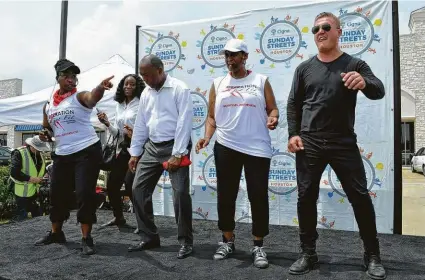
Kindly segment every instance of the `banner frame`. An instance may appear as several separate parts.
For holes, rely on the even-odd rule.
[[[402,202],[403,198],[402,173],[401,138],[401,89],[400,56],[399,24],[398,0],[393,0],[391,5],[392,21],[392,34],[393,44],[392,48],[393,54],[393,114],[394,118],[393,153],[393,160],[394,164],[393,168],[394,176],[394,182],[393,221],[393,234],[402,235]],[[140,30],[142,26],[136,25],[135,59],[135,74],[139,74],[138,66],[139,62],[139,56]],[[251,11],[244,11],[246,12],[233,14],[233,16],[244,14]],[[172,24],[164,24],[168,26]]]
[[[396,234],[402,235],[402,202],[403,198],[402,175],[401,139],[401,89],[400,56],[399,29],[399,24],[398,1],[392,1],[392,17],[393,49],[393,101],[394,123],[394,190],[393,220],[393,233]]]

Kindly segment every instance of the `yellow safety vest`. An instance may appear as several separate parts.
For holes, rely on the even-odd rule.
[[[42,161],[42,165],[39,172],[37,172],[37,169],[31,156],[30,152],[27,147],[18,148],[22,158],[22,167],[21,172],[28,175],[32,177],[43,177],[45,173],[45,161],[42,155],[41,157]],[[27,182],[21,182],[11,177],[11,178],[15,183],[15,195],[21,197],[31,197],[35,195],[40,184],[36,184]]]

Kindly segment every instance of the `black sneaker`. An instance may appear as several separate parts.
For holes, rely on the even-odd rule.
[[[260,268],[267,268],[269,265],[267,258],[267,254],[264,252],[263,247],[255,246],[254,247],[251,252],[252,253],[253,263],[255,267]]]
[[[82,240],[82,254],[85,255],[91,255],[95,253],[94,242],[92,237],[90,236],[86,238],[83,237]]]
[[[370,278],[378,280],[385,279],[386,279],[386,273],[384,268],[381,262],[380,256],[377,254],[369,254],[365,253],[364,256],[364,267],[366,271],[366,273]]]
[[[35,243],[36,246],[47,245],[54,243],[58,243],[61,244],[66,243],[66,239],[63,231],[58,232],[56,233],[52,233],[50,230],[47,235],[37,240]]]
[[[221,260],[225,259],[229,257],[229,255],[233,254],[235,251],[234,238],[233,240],[233,237],[231,241],[223,242],[219,242],[219,247],[216,251],[213,257],[214,260]]]

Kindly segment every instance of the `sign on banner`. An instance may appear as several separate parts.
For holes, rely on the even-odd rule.
[[[378,231],[384,233],[393,233],[393,152],[393,80],[391,3],[387,1],[349,2],[327,2],[286,7],[271,9],[252,11],[232,16],[140,28],[139,55],[155,54],[163,60],[167,73],[185,82],[191,89],[193,104],[193,130],[192,137],[193,147],[203,135],[208,111],[208,93],[214,79],[227,74],[224,57],[218,53],[230,38],[244,39],[248,43],[249,55],[246,67],[253,71],[268,76],[276,97],[280,115],[279,124],[276,130],[270,132],[273,149],[269,178],[270,224],[298,226],[297,209],[297,188],[295,156],[287,151],[288,135],[286,117],[286,105],[295,69],[302,62],[316,56],[317,50],[311,30],[316,15],[324,10],[334,13],[341,21],[342,33],[339,44],[342,50],[367,62],[373,71],[384,84],[386,92],[384,99],[376,101],[369,100],[360,92],[357,100],[355,129],[358,137],[358,144],[365,168],[369,193],[375,207]],[[216,170],[213,153],[214,136],[210,144],[198,154],[192,152],[191,178],[194,218],[217,220]],[[351,206],[334,171],[328,166],[322,176],[318,201],[318,226],[329,229],[358,230]],[[156,214],[173,216],[170,180],[165,172],[156,189],[154,208]],[[236,209],[236,220],[252,223],[244,173],[242,174]]]

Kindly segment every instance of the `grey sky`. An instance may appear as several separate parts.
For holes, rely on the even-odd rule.
[[[277,7],[295,3],[297,1],[226,1],[226,5],[221,1],[139,1],[134,0],[114,1],[81,1],[69,0],[68,34],[67,57],[77,63],[83,71],[103,62],[113,55],[118,54],[122,55],[129,63],[133,64],[135,55],[134,44],[135,24],[145,26],[229,15],[254,9]],[[0,26],[1,30],[0,59],[0,79],[17,78],[23,79],[23,93],[29,93],[53,85],[54,81],[54,75],[53,66],[58,58],[59,47],[60,1],[0,1]],[[410,12],[425,6],[425,1],[399,1],[400,19],[400,34],[410,33],[408,26]]]

